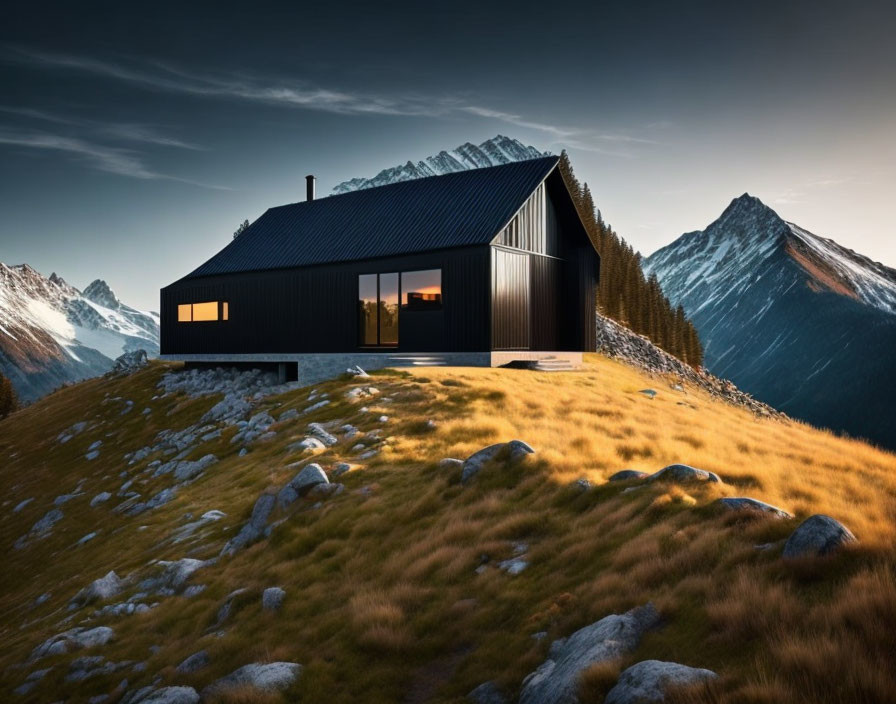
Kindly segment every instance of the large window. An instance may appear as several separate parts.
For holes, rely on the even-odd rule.
[[[399,339],[399,311],[427,311],[442,309],[441,269],[428,270],[397,273],[363,274],[358,277],[358,337],[360,346],[397,346]]]
[[[403,310],[437,310],[442,308],[441,269],[401,272],[401,284],[403,301],[401,306]]]
[[[178,322],[189,322],[229,320],[229,307],[228,302],[209,301],[205,302],[181,304],[178,305]]]

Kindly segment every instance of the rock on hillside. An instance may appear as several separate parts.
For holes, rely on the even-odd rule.
[[[608,356],[624,360],[652,374],[670,374],[700,387],[716,397],[747,408],[758,415],[782,417],[781,413],[773,408],[755,399],[747,393],[739,389],[730,381],[716,377],[704,370],[696,370],[653,344],[649,339],[599,314],[596,318],[596,350]]]

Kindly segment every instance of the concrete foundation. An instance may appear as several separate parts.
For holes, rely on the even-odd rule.
[[[520,361],[564,360],[574,367],[580,367],[582,363],[582,352],[491,351],[485,352],[407,353],[387,352],[312,354],[205,354],[161,355],[161,359],[169,361],[182,361],[189,364],[232,366],[271,366],[276,365],[278,376],[282,382],[296,380],[309,385],[335,377],[354,366],[358,366],[367,371],[384,368],[440,366],[462,366],[497,367]]]

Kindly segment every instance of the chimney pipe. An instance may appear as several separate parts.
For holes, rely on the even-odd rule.
[[[306,201],[313,201],[315,198],[315,186],[316,180],[313,175],[306,175]]]

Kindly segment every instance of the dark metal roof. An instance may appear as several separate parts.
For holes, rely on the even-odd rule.
[[[538,185],[558,165],[558,156],[542,158],[402,182],[269,209],[236,239],[185,278],[238,272],[286,268],[398,255],[454,247],[488,244],[516,212]]]

